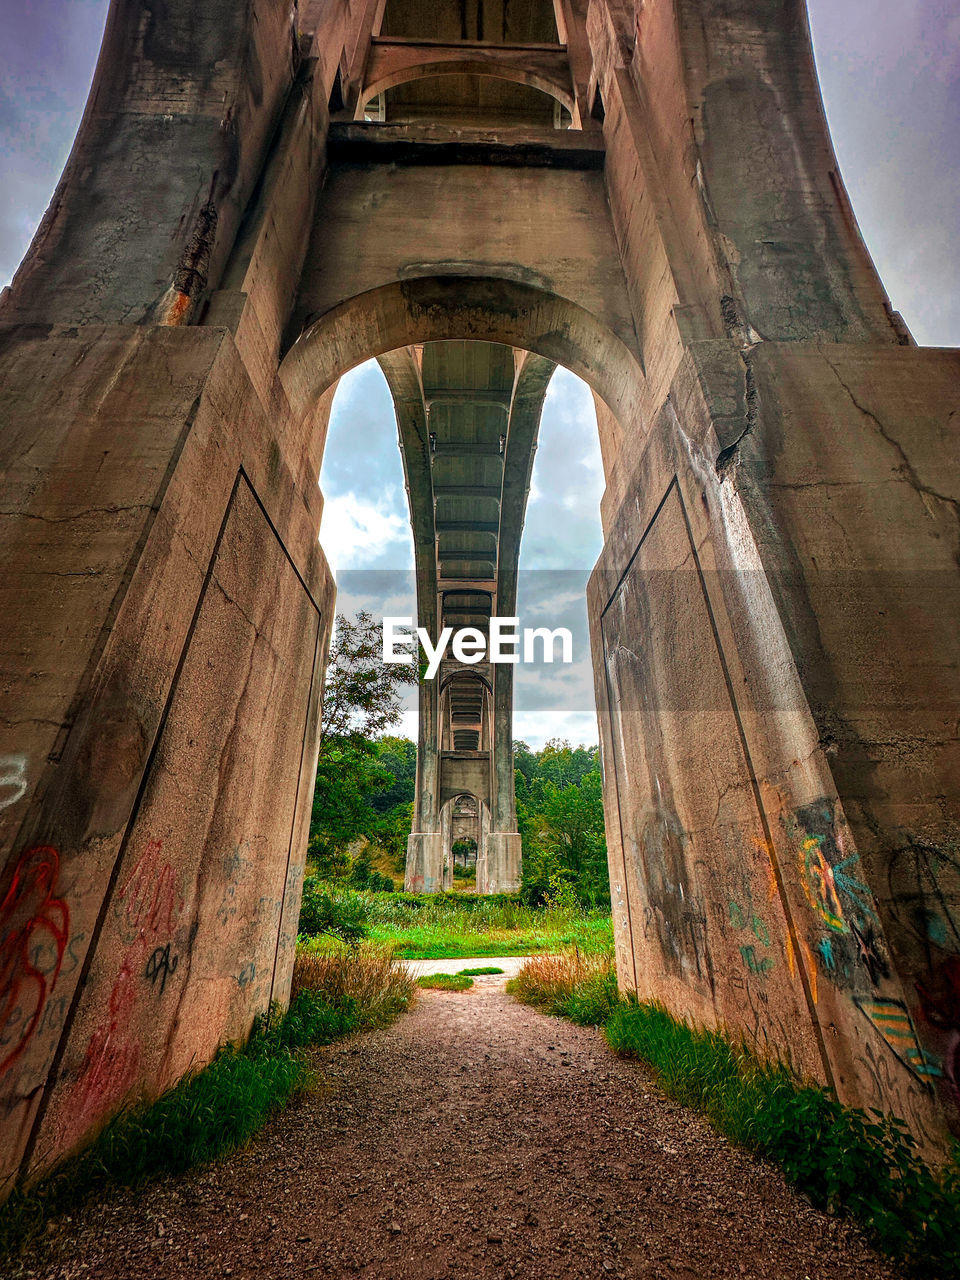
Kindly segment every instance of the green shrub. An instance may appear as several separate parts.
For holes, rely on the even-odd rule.
[[[308,937],[327,935],[338,939],[350,946],[355,946],[367,935],[368,927],[369,908],[365,900],[357,894],[346,892],[333,894],[315,877],[308,877],[304,882],[298,933]]]
[[[454,991],[463,991],[469,989],[474,985],[472,977],[461,974],[434,974],[430,975],[422,975],[415,980],[421,988]]]
[[[540,956],[532,958],[523,965],[517,976],[507,984],[507,990],[522,1002],[557,1016],[564,1016],[581,1025],[599,1026],[603,1024],[620,1002],[613,960],[607,955],[586,955],[575,949],[555,956]]]
[[[459,975],[469,977],[493,975],[503,974],[505,971],[501,968],[492,966],[487,967],[465,968],[459,971]]]

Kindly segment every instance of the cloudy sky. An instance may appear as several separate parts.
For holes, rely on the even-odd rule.
[[[893,303],[922,345],[960,345],[960,9],[954,0],[809,0],[816,56],[835,147],[862,231]],[[522,671],[518,680],[516,730],[534,746],[554,734],[588,742],[596,739],[582,600],[583,582],[600,549],[598,506],[602,485],[591,396],[572,376],[560,370],[551,386],[543,419],[522,555],[521,616],[525,625],[569,625],[576,635],[573,666]],[[0,87],[0,285],[11,277],[43,213],[71,145],[93,71],[106,12],[106,0],[0,0],[4,50]],[[342,603],[404,601],[412,554],[392,409],[385,385],[375,364],[356,371],[343,381],[337,396],[322,481],[327,501],[321,538],[340,579]],[[403,727],[414,734],[412,716]]]

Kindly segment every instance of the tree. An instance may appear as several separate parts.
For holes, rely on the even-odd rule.
[[[378,757],[380,764],[392,774],[394,782],[388,787],[371,798],[372,807],[381,815],[386,815],[398,806],[412,804],[415,794],[417,748],[415,743],[405,738],[387,736],[380,739],[378,745]]]
[[[400,721],[402,686],[417,683],[418,675],[415,666],[383,662],[381,624],[368,611],[359,611],[352,622],[343,615],[337,616],[325,682],[320,741],[320,755],[324,753],[327,741],[349,737],[358,738],[368,742],[379,737]]]
[[[386,763],[392,753],[406,764],[406,739],[385,739],[392,749],[384,752],[377,737],[400,720],[402,688],[418,680],[414,667],[383,662],[380,626],[370,613],[361,610],[352,621],[338,614],[326,678],[316,780],[308,849],[321,875],[333,879],[349,871],[348,844],[361,837],[372,838],[381,820],[373,799],[393,787],[397,779]]]
[[[558,884],[567,883],[582,901],[596,902],[609,896],[609,890],[598,747],[572,746],[566,740],[552,739],[538,752],[532,752],[525,743],[515,743],[517,818],[523,846],[522,891],[531,903],[543,902]]]

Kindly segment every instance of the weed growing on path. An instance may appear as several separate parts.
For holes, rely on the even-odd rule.
[[[472,977],[461,974],[429,974],[420,976],[416,979],[417,985],[425,989],[431,989],[451,991],[462,991],[470,989],[474,985]]]
[[[612,960],[574,954],[530,959],[507,987],[522,1002],[585,1025],[601,1025],[614,1052],[650,1063],[665,1094],[704,1113],[716,1129],[730,1139],[779,1165],[788,1179],[820,1209],[859,1221],[879,1247],[918,1276],[960,1277],[960,1159],[957,1154],[944,1170],[934,1171],[919,1157],[914,1139],[898,1119],[844,1106],[820,1086],[800,1081],[781,1063],[765,1062],[718,1031],[701,1030],[673,1018],[662,1005],[618,996]]]
[[[494,966],[487,967],[465,968],[459,971],[459,975],[469,977],[495,975],[499,975],[505,972],[502,968]]]

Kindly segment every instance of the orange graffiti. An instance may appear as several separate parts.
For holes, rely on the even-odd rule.
[[[818,977],[817,968],[809,946],[805,941],[801,940],[800,944],[803,949],[807,975],[808,975],[810,986],[811,998],[814,1005],[818,1004]]]

